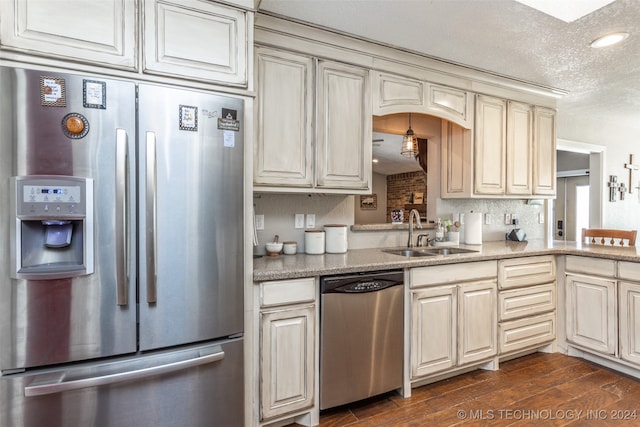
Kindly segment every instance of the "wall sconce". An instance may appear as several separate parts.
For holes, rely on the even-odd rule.
[[[402,156],[415,158],[419,155],[418,141],[411,127],[411,112],[409,115],[409,127],[402,141],[401,154]]]

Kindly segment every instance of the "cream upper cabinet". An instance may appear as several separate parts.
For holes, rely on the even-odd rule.
[[[507,119],[506,172],[506,193],[513,195],[531,195],[532,191],[532,149],[533,135],[532,128],[533,110],[530,105],[509,101],[507,104]]]
[[[374,71],[372,75],[373,114],[377,116],[396,113],[413,112],[420,112],[424,110],[426,105],[426,94],[427,86],[424,81],[382,72]]]
[[[339,193],[346,194],[364,194],[371,192],[371,159],[372,119],[370,101],[370,80],[368,70],[336,62],[317,60],[311,57],[271,48],[257,47],[256,52],[256,84],[258,89],[256,119],[257,138],[254,148],[254,186],[258,191]]]
[[[103,66],[127,69],[137,69],[136,35],[137,29],[136,2],[129,0],[103,0],[99,1],[69,0],[64,2],[35,0],[5,0],[0,2],[0,37],[2,48],[15,51],[61,59],[78,60]]]
[[[475,125],[473,132],[451,123],[442,123],[441,164],[441,197],[446,198],[501,197],[526,198],[550,197],[555,195],[555,110],[533,106],[528,104],[482,95],[476,95],[475,114]]]
[[[533,137],[533,194],[538,195],[555,196],[556,192],[556,134],[555,111],[551,109],[539,107],[534,107],[534,113],[533,124],[534,128]]]
[[[505,193],[506,130],[506,122],[507,102],[501,99],[480,95],[476,96],[476,116],[474,150],[474,188],[476,194],[489,195],[501,195]]]
[[[369,70],[329,61],[318,61],[317,78],[317,102],[316,143],[317,147],[316,170],[316,184],[319,189],[348,189],[365,193],[371,191],[372,125]]]
[[[454,122],[466,128],[471,128],[473,121],[473,95],[465,91],[459,89],[433,84],[428,85],[427,107],[426,114],[431,114]]]
[[[463,90],[446,86],[430,83],[420,80],[379,71],[372,71],[372,78],[373,114],[379,116],[388,114],[412,112],[432,115],[452,121],[466,128],[471,128],[473,117],[473,96]]]
[[[472,166],[473,158],[473,149],[471,132],[452,122],[443,119],[441,129],[441,198],[465,198],[470,197],[473,193],[473,170]]]
[[[279,185],[295,187],[309,188],[313,187],[313,148],[312,144],[313,96],[313,61],[310,57],[267,48],[260,47],[255,50],[256,84],[258,90],[255,127],[257,132],[257,142],[254,147],[254,184],[259,185]]]
[[[252,45],[252,17],[251,12],[208,1],[196,0],[144,0],[144,72],[181,77],[186,76],[200,80],[226,84],[233,86],[246,87],[248,80],[248,54]]]

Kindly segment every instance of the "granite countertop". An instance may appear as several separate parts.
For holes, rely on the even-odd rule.
[[[305,254],[269,256],[254,259],[254,271],[253,278],[255,282],[348,273],[395,269],[478,261],[551,254],[558,255],[579,255],[635,262],[640,262],[640,248],[635,247],[625,248],[595,245],[583,245],[573,242],[554,242],[549,244],[542,240],[525,242],[504,241],[486,242],[481,245],[460,245],[461,248],[473,249],[479,252],[423,257],[405,257],[382,252],[382,248],[358,249],[348,251],[344,254],[309,255]]]

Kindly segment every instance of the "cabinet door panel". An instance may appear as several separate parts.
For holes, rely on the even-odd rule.
[[[472,102],[470,102],[469,93],[465,91],[449,87],[430,84],[429,87],[427,107],[428,107],[428,112],[440,117],[455,121],[459,125],[470,128],[470,113]]]
[[[552,312],[543,315],[515,320],[507,322],[500,323],[499,327],[500,345],[500,353],[501,355],[539,346],[554,340],[556,336],[556,313]]]
[[[369,75],[367,70],[342,64],[324,61],[318,61],[317,102],[317,186],[328,188],[348,188],[365,192],[370,190],[371,170],[371,150],[372,124]]]
[[[547,108],[536,107],[534,110],[534,144],[533,193],[537,195],[556,195],[556,152],[555,111]]]
[[[380,115],[413,111],[421,111],[424,109],[425,97],[425,83],[421,81],[404,77],[378,72],[373,72],[373,96],[375,97],[373,114]]]
[[[506,110],[506,100],[478,95],[476,99],[476,118],[474,159],[475,165],[475,194],[497,195],[505,193]]]
[[[454,366],[456,362],[457,308],[456,297],[457,293],[455,285],[445,287],[438,287],[412,292],[411,372],[411,376],[414,378],[448,369]]]
[[[507,124],[507,137],[506,184],[507,194],[522,195],[530,195],[532,191],[531,180],[532,182],[532,143],[533,139],[532,130],[532,109],[529,105],[508,101]]]
[[[472,190],[472,176],[471,172],[472,158],[472,154],[471,131],[463,128],[456,124],[446,120],[442,120],[441,171],[441,198],[467,198],[471,196]]]
[[[615,355],[617,348],[617,312],[616,281],[586,276],[566,275],[567,297],[567,339],[571,342],[606,354]]]
[[[136,68],[136,2],[125,0],[109,0],[97,1],[73,0],[62,3],[58,1],[23,0],[0,1],[0,38],[3,48],[34,52],[48,56],[79,59],[91,63],[97,62],[104,66],[132,69]],[[4,19],[8,17],[15,17],[15,19]]]
[[[556,305],[555,283],[535,286],[507,291],[501,291],[499,295],[499,321],[509,320],[542,313],[554,310]]]
[[[458,364],[462,365],[487,358],[497,354],[497,282],[485,282],[465,284],[460,287],[459,306],[459,315],[460,321],[458,335]]]
[[[184,77],[188,76],[203,80],[220,82],[230,85],[247,87],[247,59],[249,39],[247,28],[248,12],[214,3],[190,0],[173,1],[167,0],[144,1],[144,21],[145,25],[144,46],[145,71]]]
[[[256,69],[258,94],[257,99],[257,143],[254,149],[255,156],[254,167],[254,182],[259,185],[283,185],[297,187],[309,187],[313,186],[312,163],[313,66],[313,61],[310,57],[264,48],[256,48]]]
[[[620,282],[620,355],[622,359],[635,363],[640,364],[640,284],[636,284],[627,282]]]
[[[265,312],[260,313],[261,323],[260,348],[261,356],[261,376],[260,380],[261,412],[261,420],[309,407],[313,405],[314,375],[314,364],[315,358],[314,341],[315,307],[309,306],[300,308]]]

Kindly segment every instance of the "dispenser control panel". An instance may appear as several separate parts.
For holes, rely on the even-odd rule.
[[[29,177],[19,177],[15,178],[16,190],[16,212],[18,216],[42,216],[46,217],[55,216],[83,216],[86,212],[86,179],[77,177],[54,177],[33,176]]]
[[[23,188],[23,202],[26,203],[32,202],[47,203],[53,202],[64,203],[77,203],[81,202],[81,191],[80,186],[41,186],[25,185]]]

